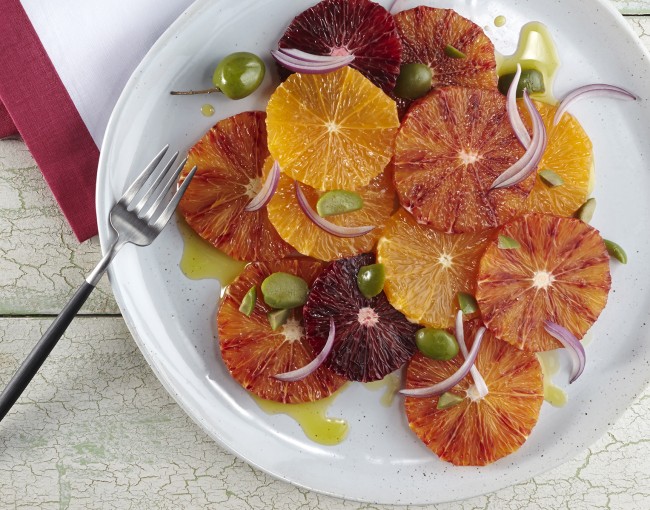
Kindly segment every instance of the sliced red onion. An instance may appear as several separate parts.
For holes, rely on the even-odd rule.
[[[606,84],[591,84],[576,89],[569,93],[561,102],[556,112],[554,119],[554,125],[557,125],[568,108],[575,102],[582,99],[597,97],[606,97],[614,99],[633,100],[638,100],[637,96],[629,91],[620,87]]]
[[[353,55],[331,56],[314,55],[298,50],[281,48],[283,49],[271,51],[272,55],[276,61],[284,67],[291,71],[304,74],[323,74],[331,72],[346,66],[353,62],[356,57]]]
[[[543,325],[546,332],[561,342],[568,352],[571,360],[572,367],[569,382],[571,384],[581,375],[584,370],[586,362],[586,354],[583,346],[579,340],[567,329],[555,323],[546,320]]]
[[[409,389],[403,389],[399,392],[405,396],[418,397],[428,397],[440,395],[450,390],[466,377],[475,361],[485,332],[485,327],[481,327],[476,334],[474,342],[464,362],[458,370],[449,378],[434,385],[429,387]]]
[[[391,5],[387,9],[389,13],[394,14],[396,8],[400,2],[400,0],[394,0]]]
[[[455,326],[456,337],[461,351],[464,357],[468,358],[468,352],[464,338],[463,314],[462,310],[459,310],[456,317]],[[474,381],[479,397],[484,398],[489,392],[487,384],[474,364],[470,367],[470,373]]]
[[[251,199],[244,209],[247,212],[254,212],[266,206],[270,201],[277,189],[280,178],[280,172],[281,174],[279,163],[275,161],[262,187],[256,196]]]
[[[518,63],[516,72],[507,94],[507,99],[506,108],[512,128],[523,147],[528,149],[531,143],[531,138],[525,125],[521,118],[517,104],[517,90],[521,75],[522,72],[520,63]]]
[[[317,226],[328,233],[339,237],[348,238],[359,237],[368,233],[373,230],[376,226],[365,226],[351,227],[339,226],[323,218],[311,207],[298,182],[294,180],[295,193],[300,207],[307,217]]]
[[[309,363],[303,367],[295,370],[279,374],[272,376],[276,379],[286,382],[293,382],[301,380],[305,378],[317,370],[325,360],[329,354],[334,343],[335,333],[335,326],[333,318],[330,317],[330,326],[328,338],[321,352]]]
[[[533,136],[530,145],[522,158],[515,163],[495,179],[490,189],[509,187],[517,184],[527,178],[537,167],[547,147],[547,132],[542,118],[531,100],[527,90],[524,90],[524,101],[533,121]]]

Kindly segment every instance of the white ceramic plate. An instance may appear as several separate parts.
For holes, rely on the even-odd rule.
[[[595,339],[587,348],[588,363],[584,375],[569,388],[570,403],[560,410],[545,404],[532,436],[518,452],[486,468],[459,468],[439,461],[409,430],[398,398],[390,409],[379,404],[380,394],[354,383],[330,407],[330,415],[344,417],[350,424],[349,437],[339,446],[327,447],[308,441],[295,421],[285,415],[266,415],[226,371],[215,343],[215,316],[220,285],[214,280],[192,281],[183,276],[178,266],[184,244],[173,222],[153,245],[143,249],[127,246],[112,265],[110,276],[117,301],[142,352],[166,388],[189,415],[214,439],[249,463],[285,481],[323,493],[361,501],[398,504],[435,503],[474,496],[520,482],[572,458],[601,436],[648,383],[650,303],[650,158],[647,153],[650,136],[650,68],[647,55],[625,21],[606,0],[438,0],[436,7],[451,7],[483,26],[501,52],[512,53],[522,24],[532,20],[546,23],[556,41],[563,64],[555,84],[558,96],[578,85],[596,82],[616,83],[638,93],[643,99],[634,103],[601,100],[584,102],[573,109],[594,141],[598,182],[594,193],[599,203],[593,223],[608,237],[625,246],[631,260],[627,266],[613,264],[613,289],[606,309],[593,329]],[[269,54],[292,17],[316,2],[312,0],[199,0],[162,36],[131,77],[113,113],[102,147],[97,188],[97,208],[102,246],[106,244],[108,211],[127,184],[166,142],[183,153],[217,120],[248,109],[262,109],[277,80]],[[244,101],[230,101],[222,97],[172,97],[167,92],[209,83],[212,70],[221,57],[241,49],[264,55],[270,72],[260,91]],[[218,113],[212,118],[203,117],[199,110],[204,101],[214,104]],[[506,16],[507,26],[497,29],[492,22],[498,14]],[[405,1],[404,8],[424,2]]]

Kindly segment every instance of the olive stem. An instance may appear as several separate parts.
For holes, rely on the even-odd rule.
[[[189,95],[208,94],[222,91],[219,88],[215,87],[213,88],[200,90],[194,91],[195,90],[183,91],[171,91],[170,94],[173,95]]]

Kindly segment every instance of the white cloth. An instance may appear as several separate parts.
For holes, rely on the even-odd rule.
[[[20,0],[61,80],[98,147],[100,147],[110,115],[128,78],[157,39],[174,20],[191,4],[192,0]]]

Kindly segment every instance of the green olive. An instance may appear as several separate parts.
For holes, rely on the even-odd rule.
[[[213,84],[230,99],[241,99],[250,95],[259,87],[263,80],[265,75],[265,66],[263,62],[257,55],[247,52],[236,52],[227,56],[220,61],[215,70],[213,76]]]
[[[519,98],[523,97],[523,90],[527,89],[529,93],[544,93],[545,91],[544,79],[542,73],[536,69],[524,69],[522,71],[517,90],[516,96]],[[506,95],[515,76],[515,73],[499,76],[498,87],[499,91],[504,95]]]
[[[445,361],[453,358],[459,353],[459,347],[456,338],[446,330],[431,328],[423,328],[416,332],[416,344],[421,353],[425,356],[431,359]]]
[[[289,309],[304,305],[306,301],[309,290],[307,283],[302,278],[288,273],[280,272],[276,272],[267,277],[261,284],[261,288],[264,300],[267,305],[273,308],[280,309]]]
[[[430,90],[432,86],[432,82],[433,74],[431,68],[427,65],[419,63],[410,63],[401,66],[400,73],[395,86],[394,93],[397,97],[413,100],[421,97],[427,94]]]
[[[365,297],[369,299],[376,296],[382,292],[385,281],[385,268],[383,264],[378,263],[361,267],[357,275],[357,280],[358,288]]]
[[[252,286],[243,298],[239,308],[240,312],[250,317],[255,307],[257,294],[256,291],[256,287]]]

